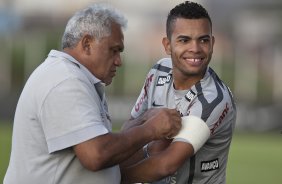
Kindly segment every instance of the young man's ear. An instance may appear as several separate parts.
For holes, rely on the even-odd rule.
[[[169,39],[166,37],[165,36],[162,40],[162,43],[164,47],[165,51],[168,55],[171,55],[171,48]]]
[[[91,36],[87,34],[83,36],[81,40],[81,45],[82,49],[85,53],[89,55],[91,52],[91,44],[94,40],[95,39]]]

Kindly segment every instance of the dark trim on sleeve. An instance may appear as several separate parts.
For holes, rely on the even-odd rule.
[[[170,69],[172,68],[164,66],[160,64],[157,64],[153,66],[153,69],[157,69],[156,70],[168,73],[172,70]]]
[[[191,157],[190,160],[190,165],[189,174],[189,178],[187,184],[192,184],[193,182],[194,175],[195,171],[195,155]]]

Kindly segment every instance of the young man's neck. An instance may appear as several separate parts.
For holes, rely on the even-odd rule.
[[[189,89],[203,78],[205,73],[204,73],[201,75],[196,75],[186,76],[178,74],[176,73],[178,72],[173,72],[173,83],[175,90],[185,90]]]

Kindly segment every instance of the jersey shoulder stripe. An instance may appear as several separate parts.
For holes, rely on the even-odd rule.
[[[167,73],[171,73],[170,72],[172,69],[172,62],[170,58],[164,58],[160,60],[157,62],[158,63],[154,65],[152,69],[157,69],[155,70],[163,72]]]
[[[208,119],[215,108],[223,99],[223,92],[221,86],[223,87],[223,83],[222,82],[218,77],[215,72],[211,69],[208,70],[210,71],[208,71],[214,82],[216,88],[217,94],[216,98],[210,102],[208,102],[208,101],[204,95],[201,83],[200,82],[195,85],[196,91],[197,89],[198,97],[199,100],[202,104],[202,117],[201,117],[205,122]]]
[[[209,67],[208,71],[215,81],[219,83],[221,86],[222,87],[224,87],[224,85],[222,81],[218,76],[215,71],[211,68]]]

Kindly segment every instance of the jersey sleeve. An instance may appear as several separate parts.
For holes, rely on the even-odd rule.
[[[148,103],[151,91],[150,89],[152,85],[154,77],[154,72],[153,74],[152,70],[147,74],[146,79],[140,93],[134,106],[131,112],[131,116],[134,118],[138,117],[139,116],[143,113],[148,109]]]
[[[220,101],[212,103],[212,102],[204,104],[197,98],[192,106],[189,110],[189,115],[191,115],[196,116],[200,118],[206,123],[209,128],[211,132],[211,135],[215,133],[215,131],[221,127],[222,122],[227,121],[229,113],[233,107],[231,102],[224,98]]]
[[[41,108],[40,115],[40,119],[46,139],[49,153],[64,149],[80,143],[95,137],[110,132],[104,125],[101,115],[100,106],[100,99],[94,87],[92,88],[87,84],[77,79],[68,79],[57,86],[48,94]]]

